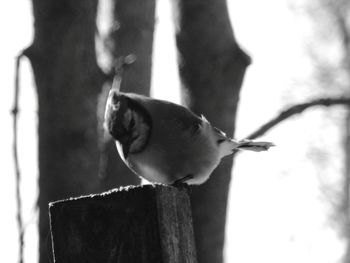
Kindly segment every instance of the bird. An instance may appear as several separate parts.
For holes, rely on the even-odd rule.
[[[123,92],[116,88],[111,88],[106,104],[104,127],[115,141],[118,152],[123,161],[136,175],[145,179],[150,182],[176,186],[180,184],[195,185],[203,184],[208,179],[223,157],[229,155],[238,150],[265,151],[275,144],[268,142],[257,142],[249,140],[235,140],[226,135],[223,131],[213,126],[203,115],[199,116],[183,106],[170,102],[133,93]]]

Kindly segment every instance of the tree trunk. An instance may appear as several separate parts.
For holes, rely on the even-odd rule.
[[[225,0],[209,0],[205,1],[197,0],[188,1],[184,0],[174,0],[176,32],[176,40],[178,51],[180,76],[182,84],[182,102],[197,114],[204,114],[213,125],[225,131],[230,135],[234,133],[236,113],[240,90],[246,68],[250,64],[250,59],[239,47],[235,40],[229,18]],[[226,211],[232,164],[232,158],[225,158],[213,174],[210,180],[203,185],[194,188],[191,196],[198,263],[223,263],[223,250],[225,234]]]
[[[97,97],[103,81],[103,75],[96,64],[95,47],[95,24],[97,5],[97,0],[33,0],[33,8],[35,23],[35,34],[33,44],[24,52],[29,58],[33,68],[37,89],[39,108],[38,112],[39,160],[39,196],[38,201],[39,211],[40,263],[49,262],[49,256],[51,248],[48,238],[49,229],[48,212],[48,203],[55,200],[89,193],[97,191],[99,183],[97,173],[98,168],[97,129],[97,120],[96,111]]]
[[[345,238],[346,244],[343,260],[344,263],[350,263],[350,108],[348,108],[345,119],[345,136],[344,146],[345,166],[343,186],[342,202],[341,207],[341,212],[343,215],[343,234]]]

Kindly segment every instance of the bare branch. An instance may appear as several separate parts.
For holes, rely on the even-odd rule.
[[[254,132],[250,134],[247,138],[248,139],[254,139],[263,135],[278,124],[294,115],[302,113],[302,112],[311,107],[316,106],[325,106],[327,107],[337,105],[345,105],[349,106],[350,104],[350,98],[344,97],[341,97],[337,98],[322,98],[314,100],[308,102],[295,105],[292,106],[283,111],[275,117],[270,120],[263,125]]]
[[[20,88],[19,83],[19,74],[21,58],[25,54],[21,53],[16,57],[15,76],[14,102],[12,110],[13,120],[13,154],[15,170],[16,182],[16,190],[17,220],[17,224],[19,235],[19,263],[23,263],[24,233],[24,229],[22,215],[22,205],[20,189],[20,181],[21,177],[19,161],[18,156],[18,142],[17,138],[18,132],[18,125],[17,127],[18,119],[19,107],[18,105]]]

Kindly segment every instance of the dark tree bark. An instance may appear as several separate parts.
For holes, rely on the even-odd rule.
[[[250,64],[250,59],[239,47],[234,37],[228,14],[226,0],[209,0],[205,1],[197,0],[190,1],[182,0],[174,0],[176,31],[176,38],[179,60],[179,68],[182,85],[182,97],[185,105],[198,114],[204,114],[213,125],[218,127],[230,135],[234,133],[236,113],[240,90],[246,68]],[[194,225],[198,262],[223,263],[223,250],[225,234],[226,210],[231,174],[232,158],[226,158],[214,172],[208,182],[203,185],[194,188],[191,197],[193,212]]]
[[[132,54],[136,59],[132,64],[124,69],[122,76],[121,90],[127,92],[134,92],[140,94],[149,95],[150,93],[152,62],[152,53],[153,37],[155,18],[155,0],[114,0],[113,15],[114,25],[113,29],[110,33],[108,40],[109,46],[113,59],[117,62],[122,58]],[[119,157],[114,143],[109,135],[104,135],[109,137],[107,156],[107,163],[106,170],[103,174],[102,184],[107,185],[121,185],[140,184],[140,179],[133,174],[124,164]]]
[[[33,0],[33,8],[35,23],[35,34],[33,44],[24,52],[29,58],[33,68],[37,89],[39,109],[38,113],[39,125],[38,129],[39,141],[39,196],[38,201],[39,211],[40,263],[49,262],[50,243],[47,239],[49,231],[48,212],[48,203],[55,200],[94,192],[98,191],[99,183],[97,173],[98,168],[97,129],[97,120],[96,111],[97,97],[103,81],[103,75],[96,64],[95,49],[95,23],[97,4],[97,0]]]

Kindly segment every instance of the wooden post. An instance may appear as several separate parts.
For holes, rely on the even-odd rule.
[[[87,196],[50,203],[49,207],[51,232],[54,258],[55,263],[80,263],[92,262],[105,263],[109,262],[124,263],[197,263],[196,257],[190,205],[187,189],[157,185],[144,185],[146,186],[126,187],[96,195]]]

